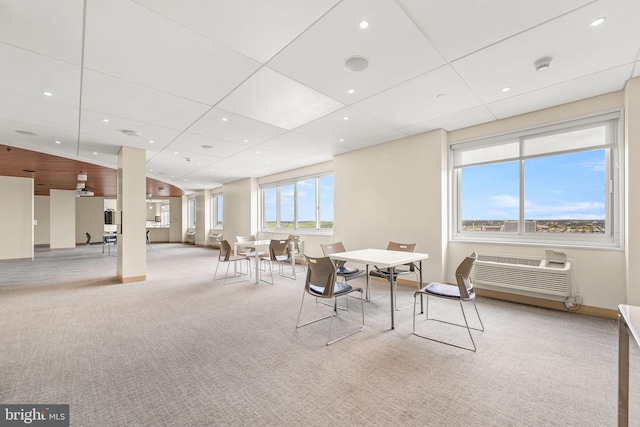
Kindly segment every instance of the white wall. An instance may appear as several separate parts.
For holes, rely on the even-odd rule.
[[[71,190],[50,190],[50,249],[75,248],[76,225],[75,192]]]
[[[33,259],[34,231],[33,223],[34,215],[34,186],[32,178],[9,177],[0,176],[0,200],[2,200],[0,212],[0,260],[15,259]]]

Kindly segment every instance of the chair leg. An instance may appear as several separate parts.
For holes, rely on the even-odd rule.
[[[330,322],[328,336],[326,345],[328,346],[334,343],[357,333],[365,329],[364,320],[364,303],[363,292],[361,289],[357,291],[360,292],[362,322],[362,324],[360,328],[352,332],[332,340],[331,339],[332,326],[334,317],[337,317],[337,300],[334,296],[334,304],[331,304],[332,308],[331,314],[302,324],[300,324],[300,319],[303,307],[306,291],[304,291],[297,322],[295,329],[330,318]]]
[[[426,293],[426,300],[425,313],[426,323],[430,320],[466,328],[469,335],[472,347],[467,347],[443,341],[439,340],[416,333],[416,310],[417,296],[419,293],[422,299],[423,293],[421,292],[414,292],[413,329],[412,333],[418,337],[455,347],[475,352],[477,349],[473,337],[471,333],[471,329],[480,331],[484,331],[484,327],[480,318],[474,301],[472,301],[481,324],[482,329],[472,328],[469,326],[463,305],[463,301],[459,299],[459,302],[464,321],[464,325],[459,324],[437,319],[430,319],[428,315],[429,299],[429,295]]]

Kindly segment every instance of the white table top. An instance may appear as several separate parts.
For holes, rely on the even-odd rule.
[[[620,304],[618,306],[618,310],[620,314],[629,328],[630,334],[634,339],[637,344],[640,345],[640,336],[638,333],[640,330],[640,307]]]
[[[373,264],[380,268],[388,268],[409,263],[423,260],[428,258],[428,254],[411,252],[397,251],[382,249],[362,249],[359,250],[330,254],[329,257],[336,260],[365,264]]]
[[[235,242],[234,244],[235,246],[250,247],[269,246],[271,241],[272,240],[254,240],[256,241],[251,241]]]

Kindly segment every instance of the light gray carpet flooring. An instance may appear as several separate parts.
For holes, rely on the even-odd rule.
[[[34,261],[0,261],[0,403],[69,403],[71,426],[400,426],[615,426],[617,413],[617,323],[610,320],[481,298],[477,302],[486,332],[474,332],[477,354],[412,336],[412,309],[396,312],[396,330],[389,330],[389,296],[365,304],[366,330],[326,347],[327,321],[295,329],[305,276],[299,272],[297,281],[277,277],[275,285],[245,281],[223,285],[221,280],[212,281],[217,251],[186,245],[156,244],[148,254],[147,281],[120,285],[115,279],[116,257],[102,254],[100,246],[79,247],[74,250],[38,251]],[[639,355],[632,344],[631,391],[631,425],[638,425]],[[423,330],[465,344],[466,330],[441,324],[426,325],[421,317],[417,323]],[[340,312],[335,325],[337,330],[353,328],[359,316],[357,300],[349,299],[349,313]],[[458,316],[458,303],[432,299],[432,315]],[[308,318],[331,309],[308,299],[302,314]],[[401,304],[411,303],[412,289],[401,285],[397,294]],[[373,296],[388,295],[388,287],[382,282],[373,283]]]

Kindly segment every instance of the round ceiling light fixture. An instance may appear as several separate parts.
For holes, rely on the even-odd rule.
[[[538,60],[534,63],[534,66],[536,71],[541,71],[545,70],[549,68],[552,61],[552,57],[545,57]]]
[[[359,56],[352,56],[354,57],[347,58],[344,63],[344,70],[351,72],[359,72],[365,70],[368,66],[368,61],[366,58]]]
[[[136,137],[140,136],[140,133],[132,130],[126,129],[121,130],[121,132],[127,136],[134,137],[134,136]]]
[[[15,130],[15,132],[21,134],[21,135],[32,136],[38,136],[38,134],[30,131],[22,130]]]

